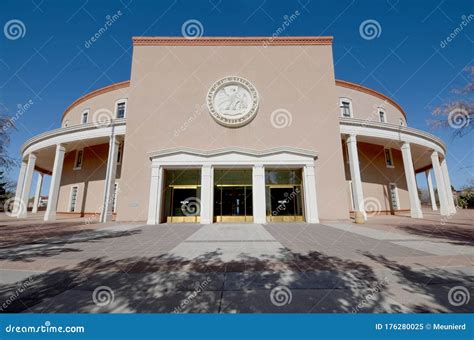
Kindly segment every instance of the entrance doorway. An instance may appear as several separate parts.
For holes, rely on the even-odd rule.
[[[304,221],[303,208],[302,182],[301,177],[301,170],[289,170],[271,169],[266,171],[265,175],[266,181],[267,220],[269,222],[300,222]]]
[[[170,223],[200,222],[200,170],[192,170],[166,170],[165,173],[164,204],[164,211],[163,222]]]
[[[252,171],[249,169],[216,169],[214,173],[215,184],[214,191],[214,222],[253,222],[252,181]]]

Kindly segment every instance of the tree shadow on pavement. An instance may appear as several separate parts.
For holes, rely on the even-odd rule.
[[[464,313],[474,313],[474,308],[472,303],[469,304],[470,296],[474,295],[474,290],[472,284],[474,277],[456,270],[449,271],[444,269],[419,269],[415,270],[407,266],[388,259],[382,256],[365,253],[364,255],[386,268],[391,270],[398,279],[403,285],[404,293],[393,296],[394,300],[403,296],[409,299],[410,312],[417,313],[441,313],[445,312]],[[419,296],[425,297],[421,302]]]
[[[81,249],[68,246],[77,243],[84,243],[95,242],[106,239],[122,237],[133,235],[141,232],[140,230],[120,231],[95,230],[89,226],[81,225],[65,222],[67,223],[56,223],[52,225],[43,224],[23,226],[0,226],[0,260],[30,262],[39,257],[49,257],[68,252],[81,252]]]
[[[316,252],[301,254],[282,249],[280,254],[256,258],[242,252],[235,261],[225,262],[221,260],[222,252],[218,249],[194,258],[188,259],[168,254],[151,257],[134,257],[118,260],[111,260],[103,257],[89,259],[70,269],[58,268],[13,284],[0,286],[0,306],[4,312],[36,312],[49,313],[64,312],[95,313],[99,312],[138,313],[232,313],[236,312],[259,313],[274,312],[281,313],[383,312],[384,296],[373,292],[379,280],[370,267],[364,263],[342,259]],[[19,286],[24,288],[25,282],[29,282],[28,286],[19,293]]]
[[[436,238],[446,240],[451,244],[473,246],[474,244],[474,236],[473,229],[463,228],[455,225],[450,226],[445,224],[446,225],[433,226],[435,225],[401,225],[397,227],[408,233],[417,235],[425,237]]]

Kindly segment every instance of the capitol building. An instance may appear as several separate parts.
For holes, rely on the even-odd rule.
[[[405,214],[417,219],[423,217],[417,186],[416,174],[425,173],[431,198],[431,208],[446,216],[455,212],[446,158],[446,147],[442,140],[426,132],[409,127],[411,112],[405,112],[401,105],[385,94],[350,81],[335,79],[332,37],[202,37],[191,39],[180,37],[134,37],[130,79],[94,90],[71,103],[58,118],[61,127],[38,135],[26,141],[21,149],[22,161],[16,193],[16,217],[23,218],[38,211],[37,202],[29,212],[25,207],[34,181],[36,197],[40,195],[44,175],[51,176],[44,220],[51,221],[60,216],[80,217],[108,221],[136,221],[151,224],[188,222],[204,224],[234,222],[258,224],[280,222],[318,223],[322,220],[347,220],[355,216],[368,220],[375,214]]]

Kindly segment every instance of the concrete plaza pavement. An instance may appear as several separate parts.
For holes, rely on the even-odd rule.
[[[335,221],[325,221],[320,224],[289,223],[267,224],[168,224],[149,226],[138,223],[87,224],[81,219],[43,223],[38,215],[21,221],[0,215],[0,307],[3,312],[81,312],[85,313],[104,312],[132,313],[137,312],[207,312],[214,313],[293,312],[308,313],[331,312],[355,313],[370,312],[473,312],[473,281],[474,274],[473,211],[461,211],[448,220],[428,211],[421,221],[400,216],[374,216],[364,225]]]

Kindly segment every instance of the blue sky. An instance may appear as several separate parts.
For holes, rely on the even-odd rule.
[[[191,19],[199,20],[202,24],[205,36],[270,36],[283,24],[284,16],[299,11],[300,15],[285,31],[283,35],[331,35],[335,37],[333,45],[336,77],[365,85],[390,96],[400,103],[407,113],[409,126],[429,131],[443,138],[448,146],[448,162],[453,185],[458,188],[474,177],[473,134],[453,141],[448,130],[430,131],[426,121],[436,106],[455,97],[451,90],[467,84],[467,74],[462,70],[468,65],[472,65],[474,33],[474,19],[444,49],[439,44],[462,23],[462,17],[474,13],[473,1],[421,1],[417,0],[341,1],[280,1],[260,0],[234,1],[216,0],[178,1],[174,0],[156,1],[123,0],[119,1],[2,0],[0,7],[1,28],[12,19],[20,20],[25,26],[24,37],[12,41],[0,32],[0,106],[11,115],[15,114],[18,104],[24,104],[31,100],[34,105],[18,119],[18,130],[13,133],[9,150],[11,155],[17,157],[21,144],[31,136],[59,126],[62,112],[74,100],[85,93],[113,82],[129,79],[131,59],[131,37],[142,35],[180,36],[183,23]],[[363,39],[359,31],[362,22],[371,19],[380,23],[380,36],[371,40]],[[84,43],[104,25],[107,16],[119,12],[123,15],[88,49]],[[15,168],[8,174],[15,181],[19,169]],[[424,178],[418,178],[420,187],[425,186]],[[47,192],[48,182],[43,185],[43,192]]]

